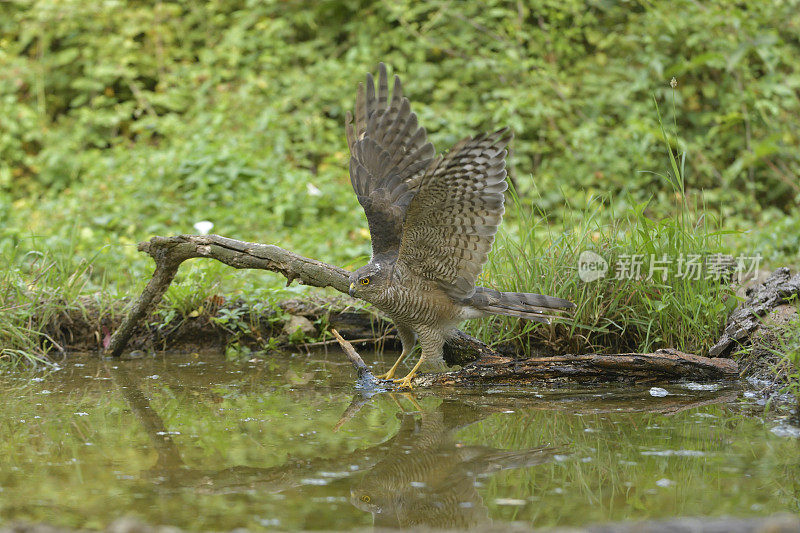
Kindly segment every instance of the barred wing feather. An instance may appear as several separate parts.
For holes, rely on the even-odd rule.
[[[475,291],[475,282],[486,262],[504,211],[504,192],[507,188],[505,167],[506,147],[512,138],[512,132],[507,128],[489,134],[461,140],[449,153],[431,163],[422,179],[417,192],[411,201],[407,211],[397,263],[424,279],[436,281],[447,294],[458,301],[471,297]]]
[[[434,146],[427,140],[425,129],[419,127],[416,115],[411,111],[409,101],[403,94],[401,81],[396,75],[390,99],[386,67],[382,62],[379,67],[379,74],[377,92],[372,74],[367,75],[366,86],[359,84],[355,109],[355,124],[349,111],[346,116],[346,134],[351,155],[350,162],[351,183],[368,220],[372,242],[373,256],[386,253],[396,255],[400,244],[403,224],[408,206],[415,193],[419,180],[435,156]]]

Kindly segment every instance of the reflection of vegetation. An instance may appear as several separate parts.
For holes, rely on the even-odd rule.
[[[510,447],[523,447],[533,442],[546,442],[550,439],[570,442],[571,458],[528,476],[509,471],[488,481],[487,490],[502,490],[512,498],[532,497],[531,504],[520,511],[497,505],[489,508],[501,518],[529,519],[538,526],[575,525],[600,521],[655,518],[682,516],[743,516],[797,509],[796,494],[800,487],[796,475],[788,473],[786,464],[798,464],[796,443],[789,439],[776,443],[759,421],[740,417],[722,405],[682,413],[673,419],[657,415],[584,414],[577,418],[552,416],[552,412],[523,410],[513,425],[488,421],[479,427],[466,429],[460,436],[467,441],[474,439],[490,445],[501,442]],[[537,428],[537,436],[531,439],[526,428]],[[775,474],[761,481],[754,480],[767,472]],[[712,499],[701,498],[700,494],[715,495]]]
[[[388,511],[375,522],[389,521],[391,517],[431,522],[449,515],[424,509],[425,502],[450,505],[442,496],[449,493],[476,506],[461,518],[528,521],[538,526],[580,524],[596,520],[635,519],[681,515],[757,515],[797,509],[797,442],[776,437],[757,419],[740,417],[728,404],[731,391],[686,392],[674,385],[666,398],[650,398],[646,388],[536,391],[540,399],[525,391],[462,394],[458,400],[421,395],[416,412],[398,414],[398,405],[387,395],[377,396],[335,433],[333,428],[349,401],[350,367],[323,358],[289,357],[258,365],[242,366],[189,356],[146,360],[112,364],[87,361],[83,367],[68,366],[36,383],[6,375],[0,383],[5,402],[0,428],[4,438],[0,458],[0,517],[100,529],[120,515],[132,514],[148,522],[170,524],[190,529],[218,529],[274,527],[343,529],[370,523],[373,518],[347,501],[365,495]],[[543,445],[568,446],[568,453],[549,463],[525,469],[549,454],[533,451]]]
[[[0,461],[0,515],[4,517],[100,528],[122,514],[132,514],[150,522],[169,522],[191,529],[230,529],[241,526],[259,527],[259,520],[283,515],[283,526],[295,529],[319,519],[321,524],[358,519],[357,511],[341,518],[317,516],[316,491],[330,489],[303,484],[334,458],[387,438],[397,425],[385,422],[391,415],[377,410],[360,431],[330,432],[347,400],[326,387],[332,363],[299,357],[287,365],[264,364],[243,375],[237,365],[221,365],[187,357],[177,365],[146,361],[127,363],[130,379],[96,364],[72,367],[16,391],[1,387],[10,398],[0,424],[8,450]],[[324,374],[325,378],[305,385],[294,383],[288,375],[303,375],[308,372]],[[125,403],[109,378],[113,376],[123,387],[137,386]],[[303,468],[311,460],[317,460],[317,469]],[[153,409],[156,418],[140,418]],[[287,505],[295,512],[290,516],[282,512]]]
[[[218,471],[196,470],[185,464],[172,437],[126,370],[119,368],[112,371],[126,401],[154,445],[159,458],[149,474],[168,486],[202,486],[204,491],[218,493],[247,488],[273,492],[281,492],[300,486],[304,477],[313,476],[322,468],[328,471],[365,470],[357,487],[351,488],[351,501],[355,506],[372,514],[376,525],[391,527],[407,527],[415,525],[449,528],[469,527],[488,521],[487,510],[476,488],[476,479],[506,469],[532,466],[551,460],[555,450],[550,447],[516,451],[497,450],[481,446],[456,445],[453,434],[458,428],[475,423],[486,415],[476,408],[470,408],[457,402],[444,402],[435,409],[425,409],[410,396],[406,395],[419,411],[411,414],[403,412],[398,433],[385,443],[334,457],[309,460],[303,464],[291,463],[271,468],[236,466]]]

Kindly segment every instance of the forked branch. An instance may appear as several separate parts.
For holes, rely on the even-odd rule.
[[[331,287],[344,294],[348,293],[349,283],[347,270],[296,254],[277,246],[241,241],[216,235],[178,235],[170,237],[157,236],[138,245],[138,250],[151,256],[156,264],[154,273],[141,295],[130,307],[120,326],[114,333],[106,350],[109,355],[116,357],[120,356],[139,325],[160,301],[183,262],[193,258],[207,258],[214,259],[237,269],[256,269],[273,271],[282,274],[287,280],[287,285],[296,280],[305,285],[320,287]],[[490,348],[476,339],[460,331],[445,345],[444,358],[451,364],[463,364],[484,355],[495,353]]]

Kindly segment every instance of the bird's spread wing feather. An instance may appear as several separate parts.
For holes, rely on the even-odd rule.
[[[506,147],[513,135],[508,128],[489,134],[461,140],[448,154],[432,163],[423,177],[416,194],[411,201],[407,211],[397,263],[424,279],[433,280],[453,298],[459,300],[471,297],[475,291],[475,282],[486,261],[504,212],[504,192],[507,188],[505,167]]]
[[[410,109],[409,100],[403,96],[401,81],[396,75],[390,99],[386,66],[381,62],[379,69],[377,93],[371,73],[367,75],[366,86],[359,84],[355,109],[355,125],[352,116],[348,111],[346,118],[346,134],[351,155],[350,162],[350,176],[353,187],[367,217],[371,235],[373,256],[386,253],[396,254],[400,244],[403,224],[407,208],[416,191],[417,183],[435,156],[434,146],[427,140],[425,129],[418,126],[417,117]]]

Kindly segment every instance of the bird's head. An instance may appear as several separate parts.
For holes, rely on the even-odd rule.
[[[383,498],[375,494],[360,488],[351,489],[351,496],[350,500],[352,505],[361,510],[375,514],[380,514],[382,511]]]
[[[350,284],[349,289],[349,294],[359,298],[368,299],[370,295],[374,293],[385,286],[391,269],[379,263],[368,263],[368,264],[351,273],[349,277]]]

